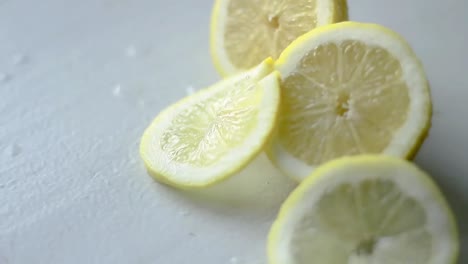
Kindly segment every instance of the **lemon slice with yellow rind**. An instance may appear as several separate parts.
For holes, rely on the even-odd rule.
[[[374,156],[358,156],[339,159],[326,164],[316,170],[288,197],[271,229],[268,242],[268,249],[270,264],[307,264],[312,263],[345,264],[455,264],[458,255],[459,245],[454,217],[441,193],[433,182],[425,173],[409,162],[395,158]]]
[[[298,37],[316,27],[340,21],[347,19],[347,11],[346,0],[225,0],[217,0],[214,5],[211,26],[211,52],[216,67],[221,74],[225,76],[253,67],[268,57],[276,59],[287,46]]]
[[[179,188],[189,188],[204,187],[225,179],[246,166],[262,149],[272,133],[277,117],[280,99],[279,94],[279,74],[273,71],[273,59],[268,59],[256,67],[236,76],[226,79],[183,100],[173,105],[161,112],[144,133],[140,147],[140,153],[149,172],[157,179],[163,182]]]
[[[318,165],[338,157],[362,154],[381,153],[399,157],[410,157],[417,151],[429,129],[431,113],[431,99],[427,81],[420,62],[406,42],[394,32],[381,26],[354,22],[343,22],[316,29],[296,40],[284,52],[275,64],[282,77],[282,104],[278,130],[268,152],[271,159],[285,173],[299,180],[308,175]]]

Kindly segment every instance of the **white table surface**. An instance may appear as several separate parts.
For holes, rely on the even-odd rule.
[[[158,184],[148,177],[139,158],[137,150],[140,135],[150,121],[162,108],[186,95],[188,89],[204,87],[219,79],[211,63],[208,44],[210,16],[212,1],[110,0],[0,0],[0,264],[110,263],[175,264],[194,263],[217,264],[228,263],[265,264],[265,237],[280,204],[293,185],[274,170],[263,156],[235,180],[203,194],[184,194]],[[443,190],[457,215],[463,246],[460,263],[468,263],[468,24],[468,2],[464,0],[350,0],[350,15],[353,20],[380,23],[400,32],[411,44],[424,63],[431,84],[435,109],[430,135],[416,159],[417,163],[432,174]],[[249,176],[254,183],[248,186],[244,184]]]

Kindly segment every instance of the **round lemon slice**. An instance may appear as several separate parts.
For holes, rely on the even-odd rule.
[[[270,231],[268,245],[270,264],[308,264],[312,263],[335,264],[442,264],[455,263],[458,255],[459,245],[455,221],[452,213],[438,188],[425,173],[407,161],[391,157],[367,156],[357,156],[339,159],[326,164],[316,170],[288,197]]]
[[[211,51],[214,63],[218,71],[225,76],[253,67],[268,57],[276,59],[287,46],[298,37],[316,27],[345,20],[347,16],[346,0],[217,0],[213,9],[211,27]]]
[[[375,154],[382,153],[394,156],[408,158],[414,155],[425,137],[430,126],[431,108],[431,99],[427,81],[422,66],[409,46],[402,38],[392,31],[381,26],[354,22],[343,22],[316,29],[294,41],[282,54],[275,64],[282,77],[281,89],[282,101],[278,130],[268,152],[271,159],[285,173],[299,180],[308,175],[316,166],[338,157],[362,154]]]
[[[279,94],[279,78],[278,73],[273,71],[273,60],[269,59],[249,71],[224,80],[185,99],[171,106],[159,114],[143,134],[140,147],[141,156],[150,174],[160,181],[179,188],[201,187],[208,186],[224,179],[240,170],[262,150],[266,141],[271,134],[276,121],[280,99]]]

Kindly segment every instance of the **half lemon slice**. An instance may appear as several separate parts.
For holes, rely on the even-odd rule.
[[[224,80],[185,99],[169,107],[158,115],[144,133],[141,141],[140,150],[141,156],[150,174],[160,181],[179,188],[193,188],[207,186],[227,178],[247,165],[262,150],[274,127],[280,102],[278,73],[273,71],[273,59],[268,59],[254,69]]]

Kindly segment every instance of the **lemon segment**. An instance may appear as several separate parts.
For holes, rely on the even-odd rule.
[[[279,120],[279,128],[269,151],[269,155],[276,165],[287,174],[299,180],[306,176],[317,166],[338,157],[362,154],[382,153],[399,157],[409,157],[418,149],[430,126],[431,108],[431,99],[426,77],[419,61],[407,43],[395,33],[381,26],[354,22],[343,22],[316,29],[294,41],[282,54],[275,64],[283,79],[281,84],[282,94],[282,110]]]
[[[384,264],[438,264],[455,263],[458,255],[459,245],[455,220],[450,209],[438,188],[425,173],[409,162],[395,158],[378,156],[357,156],[339,159],[328,163],[319,168],[310,176],[288,197],[270,231],[268,243],[268,251],[271,264],[304,264],[308,263],[351,264],[375,263]]]
[[[256,67],[246,72],[224,80],[185,99],[171,106],[158,115],[144,133],[140,147],[140,153],[149,172],[157,179],[163,182],[180,188],[205,187],[222,180],[240,170],[262,150],[274,127],[276,122],[280,98],[279,93],[279,74],[273,71],[273,59],[268,59]]]
[[[211,26],[211,52],[216,67],[221,74],[225,76],[250,68],[269,57],[276,59],[287,46],[298,37],[316,27],[336,22],[342,21],[347,18],[347,9],[346,0],[258,0],[254,1],[248,0],[217,0],[214,5]]]

